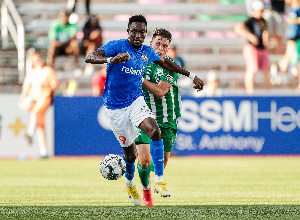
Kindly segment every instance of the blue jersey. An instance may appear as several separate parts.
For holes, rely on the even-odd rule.
[[[107,74],[103,96],[104,105],[110,109],[117,109],[126,107],[130,105],[140,96],[142,95],[142,76],[147,65],[153,61],[157,61],[161,58],[150,46],[142,45],[140,49],[138,50],[132,47],[126,38],[121,40],[116,40],[108,42],[107,44],[99,48],[104,51],[106,57],[113,57],[121,53],[129,53],[130,59],[124,63],[111,63],[107,64]]]

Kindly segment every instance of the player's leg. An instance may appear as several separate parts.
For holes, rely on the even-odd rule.
[[[153,161],[155,172],[155,182],[159,182],[163,181],[164,158],[163,151],[164,151],[163,146],[163,142],[161,138],[161,133],[159,128],[155,119],[155,117],[148,107],[143,97],[141,95],[133,104],[133,110],[132,110],[130,118],[133,124],[143,130],[150,138],[150,151]]]
[[[168,128],[160,127],[163,141],[164,149],[164,169],[165,169],[170,156],[170,154],[174,145],[176,139],[177,129]],[[166,183],[161,184],[157,183],[159,184],[155,184],[154,188],[154,192],[160,193],[160,195],[165,197],[170,196],[171,196],[171,192],[167,190],[166,185]]]
[[[166,168],[169,158],[171,154],[171,152],[175,143],[177,134],[177,129],[171,128],[162,128],[161,126],[161,130],[164,147],[164,168]]]
[[[154,167],[155,175],[154,180],[155,178],[155,183],[163,183],[164,161],[164,152],[163,143],[160,130],[155,119],[155,117],[148,107],[143,97],[141,96],[136,100],[134,105],[134,109],[131,114],[131,122],[142,130],[149,136],[150,140],[150,153],[152,157]]]
[[[164,154],[163,139],[162,141],[160,130],[157,124],[155,119],[151,118],[146,118],[140,125],[139,127],[150,137],[150,151],[152,158],[154,167],[155,175],[155,183],[163,182],[164,162]]]
[[[136,147],[134,141],[130,146],[127,147],[123,147],[124,154],[123,158],[126,164],[125,178],[125,182],[127,186],[131,187],[135,185],[134,180],[135,165],[136,153]]]
[[[123,149],[124,153],[123,157],[126,164],[125,178],[125,182],[129,198],[135,205],[141,205],[141,199],[136,187],[134,179],[135,166],[136,152],[136,146],[134,140],[137,134],[137,130],[135,126],[131,124],[129,117],[131,106],[125,108],[119,109],[107,109],[107,116],[109,120],[114,134]]]
[[[151,171],[153,166],[150,153],[150,144],[139,144],[137,145],[138,155],[138,162],[137,166],[139,175],[140,178],[143,191],[143,200],[145,205],[148,206],[153,206],[153,199],[151,191],[151,187],[150,174]]]
[[[138,164],[137,166],[141,182],[143,189],[147,189],[149,185],[149,175],[151,171],[152,171],[150,166],[152,162],[152,158],[150,152],[150,139],[148,135],[144,132],[141,129],[139,136],[135,139],[136,147],[137,145],[138,159]]]

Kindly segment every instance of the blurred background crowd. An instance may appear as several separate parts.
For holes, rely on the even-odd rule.
[[[205,90],[196,94],[192,89],[191,81],[187,78],[181,76],[178,82],[183,95],[199,97],[204,96],[243,95],[294,94],[300,91],[299,71],[300,35],[300,1],[294,0],[154,0],[91,0],[37,0],[33,1],[17,0],[3,0],[1,4],[0,93],[21,93],[23,81],[26,73],[32,70],[31,57],[35,52],[40,53],[45,61],[44,65],[52,67],[55,73],[59,86],[55,89],[55,93],[67,96],[101,96],[105,83],[105,73],[106,65],[91,65],[84,62],[85,56],[110,40],[127,38],[126,28],[129,17],[134,14],[142,14],[148,19],[148,34],[144,43],[149,45],[152,32],[155,28],[166,28],[174,35],[168,55],[174,59],[178,64],[193,72],[205,81]]]

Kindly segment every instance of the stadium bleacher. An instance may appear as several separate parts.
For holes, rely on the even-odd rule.
[[[117,0],[113,1],[99,0],[92,1],[91,13],[99,15],[103,29],[104,43],[116,39],[127,37],[126,28],[127,30],[128,17],[133,14],[141,14],[145,15],[148,21],[148,35],[144,43],[149,43],[152,31],[157,27],[162,27],[170,30],[173,34],[173,39],[172,43],[176,45],[180,53],[186,61],[186,68],[193,71],[200,77],[205,79],[206,72],[210,69],[217,69],[221,80],[221,86],[232,87],[237,84],[231,81],[243,82],[244,61],[242,55],[242,47],[246,40],[238,36],[233,30],[234,25],[239,21],[245,19],[246,10],[243,1],[228,2],[211,0],[198,0],[176,1],[170,4],[137,4],[137,1],[129,0]],[[37,0],[32,2],[28,2],[23,0],[16,0],[15,3],[24,23],[26,32],[25,37],[26,50],[32,47],[41,51],[46,56],[46,49],[49,43],[47,35],[49,27],[52,21],[57,18],[59,11],[66,7],[67,1],[49,0]],[[6,70],[0,76],[0,83],[11,82],[17,79],[16,74],[18,74],[16,70],[17,62],[15,58],[16,52],[10,47],[10,62],[7,62],[6,51],[0,52],[0,63]],[[68,57],[59,57],[56,62],[55,68],[59,71],[69,71],[69,67],[64,63],[68,63]],[[85,18],[84,2],[79,1],[76,12],[80,15],[80,19],[77,25],[82,28]],[[90,78],[81,76],[77,81],[85,88],[90,82]],[[65,80],[69,77],[69,74],[60,73],[57,74]],[[279,55],[271,55],[271,60],[275,62],[279,59]],[[80,57],[80,65],[84,67],[84,57]],[[256,81],[257,84],[261,83],[259,77]]]

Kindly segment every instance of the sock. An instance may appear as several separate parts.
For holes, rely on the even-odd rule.
[[[135,165],[133,162],[132,164],[127,162],[124,158],[124,154],[123,157],[123,158],[126,164],[125,177],[125,182],[128,187],[130,187],[134,185],[134,175],[135,169]]]
[[[146,168],[142,168],[139,162],[138,162],[137,166],[139,175],[141,181],[142,187],[145,190],[150,188],[150,186],[149,175],[151,171],[151,165]]]
[[[125,184],[129,187],[131,187],[135,185],[135,183],[134,179],[130,180],[128,180],[125,176]]]
[[[164,168],[164,150],[163,141],[162,139],[158,141],[154,141],[150,140],[150,152],[152,157],[154,168],[155,175],[159,176],[163,176]]]
[[[154,180],[155,180],[155,184],[160,183],[158,182],[163,182],[163,176],[159,176],[155,175]]]

